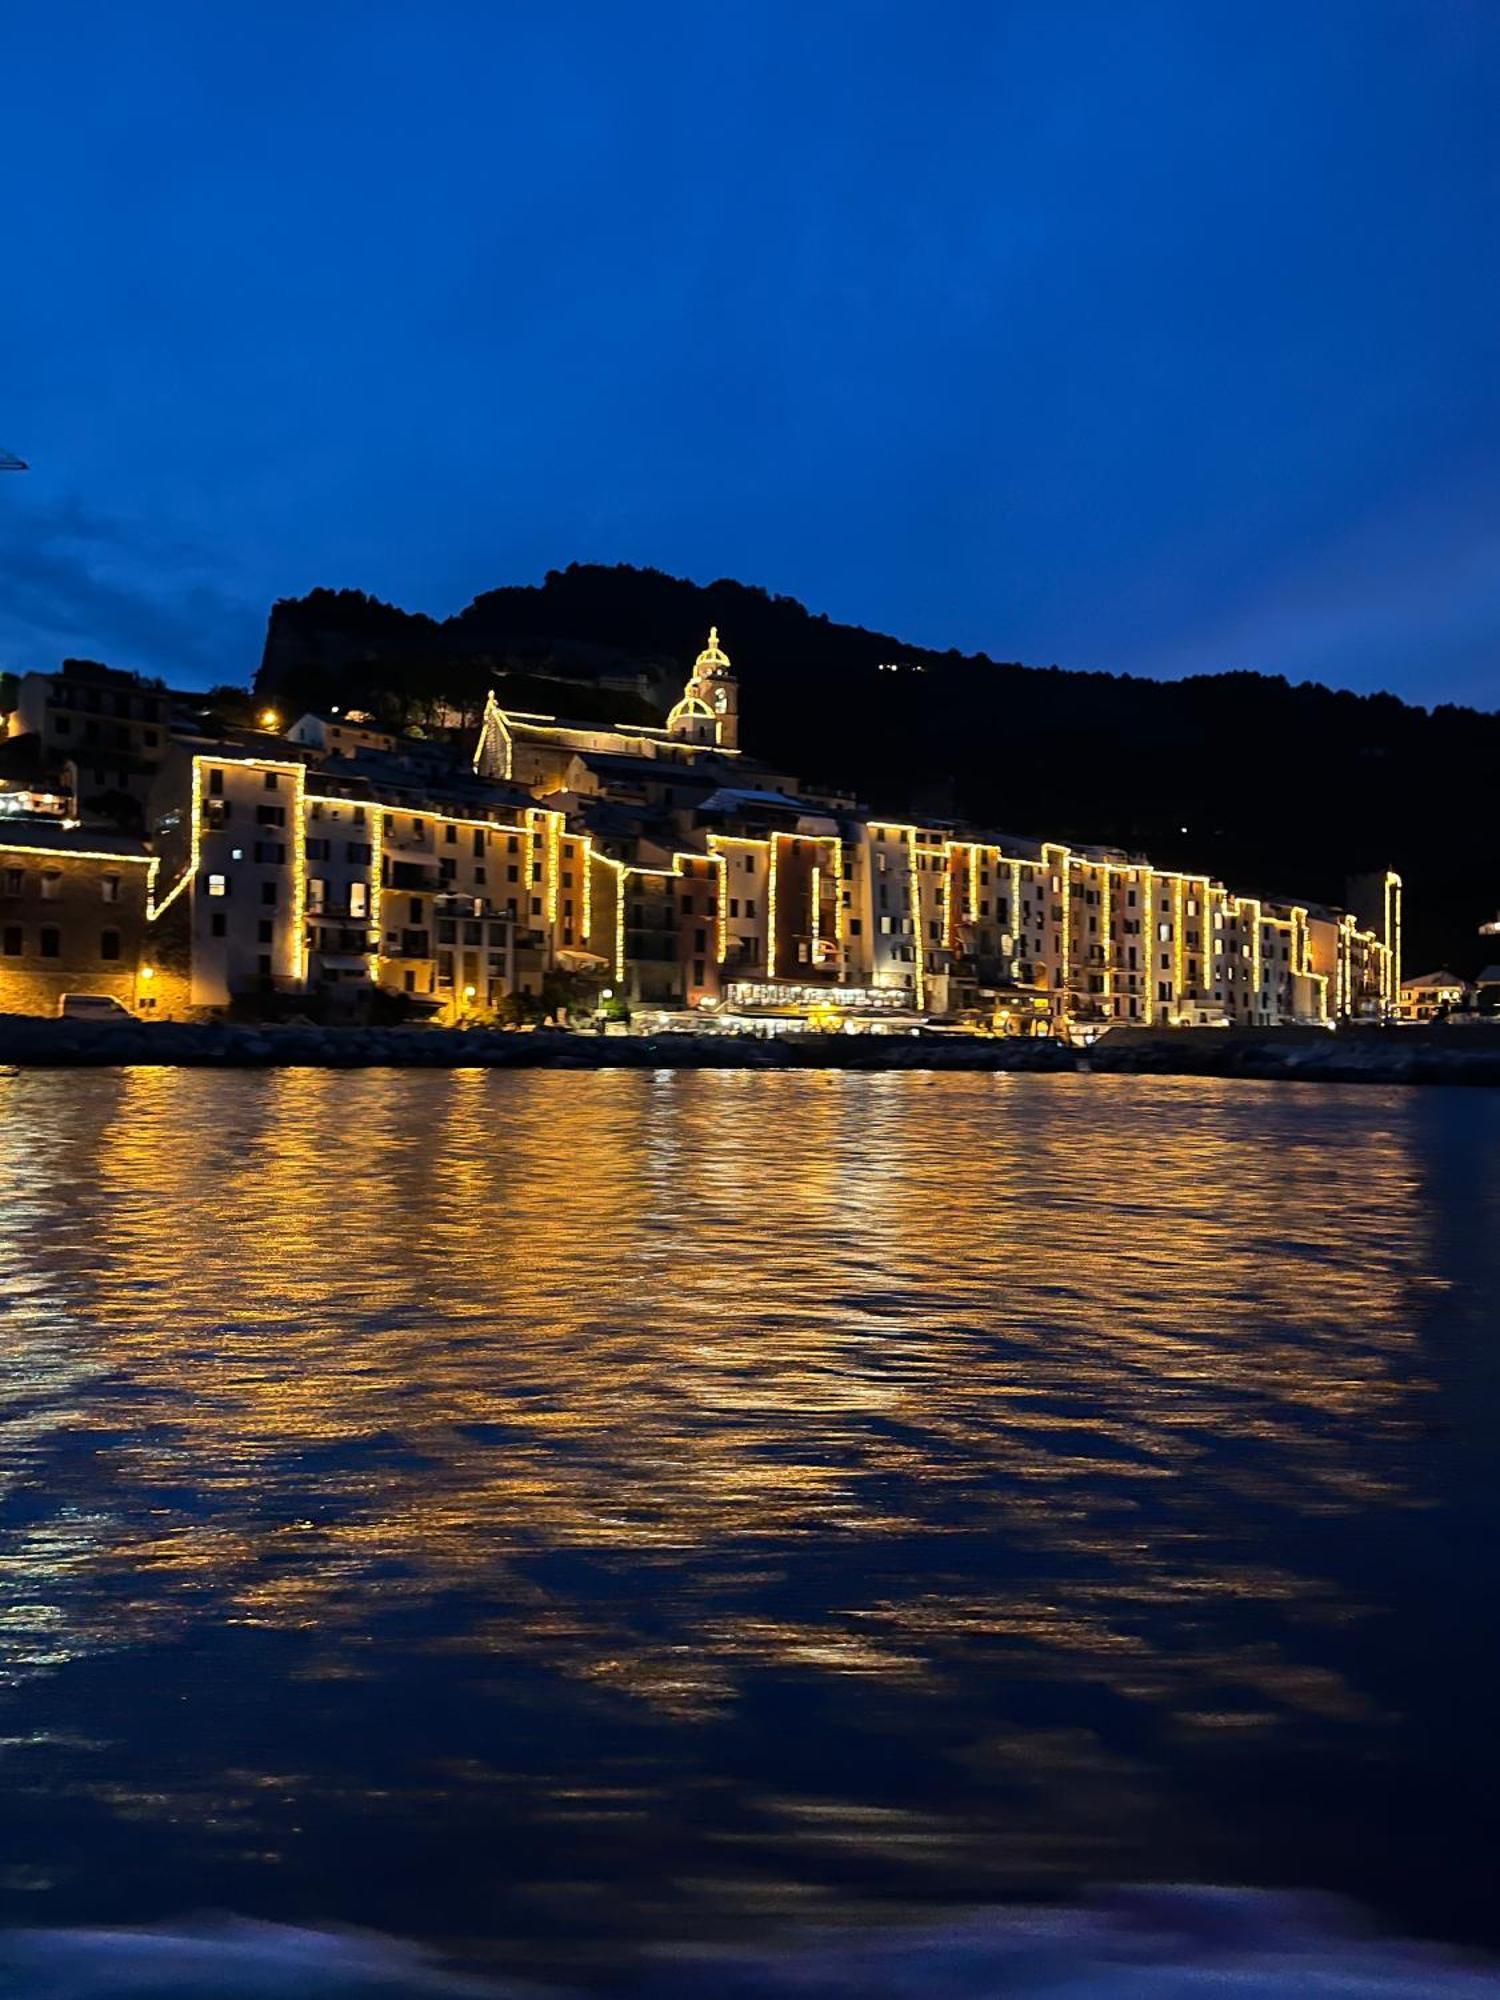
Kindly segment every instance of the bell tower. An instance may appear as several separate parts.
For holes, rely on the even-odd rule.
[[[681,741],[733,750],[738,749],[738,686],[728,658],[719,645],[717,627],[712,627],[704,650],[699,654],[681,699],[668,716],[668,734]]]

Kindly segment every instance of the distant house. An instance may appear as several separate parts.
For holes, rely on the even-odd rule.
[[[1400,991],[1399,1014],[1403,1021],[1426,1021],[1441,1017],[1465,1005],[1470,989],[1466,982],[1446,969],[1402,979]],[[1500,980],[1500,968],[1493,969]]]
[[[353,757],[363,751],[390,753],[396,748],[396,737],[392,733],[349,718],[337,719],[306,712],[284,732],[291,742],[335,756]]]
[[[1492,964],[1481,970],[1474,981],[1472,991],[1474,1008],[1480,1013],[1493,1016],[1500,1013],[1500,964]]]

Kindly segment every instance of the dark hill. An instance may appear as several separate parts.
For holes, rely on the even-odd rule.
[[[576,713],[642,713],[630,695],[575,684],[646,671],[663,702],[679,684],[713,622],[742,677],[745,747],[810,778],[845,782],[880,810],[966,817],[1007,830],[1143,848],[1160,862],[1209,869],[1243,890],[1339,901],[1348,872],[1394,865],[1408,884],[1407,969],[1445,962],[1469,971],[1485,956],[1474,931],[1500,898],[1489,824],[1500,759],[1500,716],[1447,706],[1429,712],[1384,695],[1363,697],[1241,672],[1170,682],[1074,672],[937,652],[811,614],[798,602],[726,579],[703,587],[650,570],[575,565],[538,585],[498,588],[442,622],[351,592],[319,591],[274,605],[256,695],[285,704],[361,703],[409,717],[435,696],[474,709],[497,671],[519,677],[511,699],[528,707],[560,676],[557,706]]]

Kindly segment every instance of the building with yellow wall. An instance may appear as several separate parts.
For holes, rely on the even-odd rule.
[[[132,973],[92,970],[156,1011],[194,1011],[316,994],[356,1009],[374,992],[445,1019],[488,1018],[508,1002],[607,989],[640,1008],[902,1019],[957,1018],[1023,1031],[1094,1032],[1111,1026],[1260,1025],[1396,1016],[1400,991],[1401,882],[1389,872],[1359,881],[1349,911],[1236,893],[1207,875],[1157,867],[1141,855],[957,825],[886,819],[756,762],[739,745],[739,691],[732,665],[714,631],[663,727],[611,727],[507,710],[492,694],[475,737],[413,741],[371,727],[337,738],[304,715],[283,735],[240,729],[210,740],[184,723],[160,746],[146,805],[148,843],[132,855],[141,945],[124,947]],[[151,994],[131,985],[136,965],[151,965]],[[113,860],[78,861],[105,881]],[[55,989],[44,976],[34,990],[39,1006]]]

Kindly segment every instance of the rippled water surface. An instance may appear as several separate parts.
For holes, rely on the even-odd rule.
[[[349,1920],[537,1966],[650,1941],[1075,1889],[1095,1879],[1187,1877],[1347,1888],[1401,1923],[1493,1942],[1496,1636],[1500,1095],[1082,1077],[134,1072],[27,1073],[0,1084],[0,1923],[138,1921],[209,1905],[291,1921]]]

